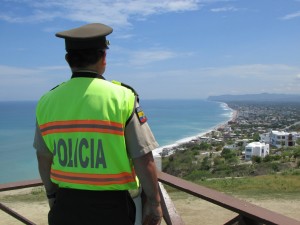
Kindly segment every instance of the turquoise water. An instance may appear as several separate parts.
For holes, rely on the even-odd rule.
[[[32,146],[35,124],[35,102],[1,102],[0,105],[0,172],[0,183],[11,182],[15,181],[33,179],[38,178],[37,164],[35,157],[35,152]]]
[[[148,118],[148,122],[160,146],[170,145],[180,140],[199,135],[230,119],[232,112],[224,103],[213,102],[202,100],[142,100],[140,103]],[[35,122],[35,110],[36,102],[0,102],[0,183],[19,181],[39,178],[35,153],[35,151],[32,145],[34,136]]]
[[[206,132],[219,124],[229,120],[232,115],[232,110],[223,103],[200,100],[148,100],[141,103],[148,118],[148,122],[158,142],[161,146],[173,144],[174,142],[194,136]]]

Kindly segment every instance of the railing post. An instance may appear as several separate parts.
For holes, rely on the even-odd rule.
[[[153,150],[153,155],[156,166],[158,171],[162,171],[162,162],[161,155],[157,153],[154,151]]]
[[[19,221],[20,221],[27,225],[36,225],[36,224],[22,216],[13,210],[1,203],[0,204],[0,209],[5,212]]]
[[[159,188],[161,200],[161,205],[163,212],[163,218],[167,225],[184,225],[184,223],[181,218],[179,214],[177,212],[175,206],[172,201],[164,187],[162,183],[159,182]],[[154,159],[156,164],[157,170],[161,172],[162,170],[162,164],[161,155],[155,152],[153,152]]]
[[[222,225],[260,225],[263,223],[260,223],[257,221],[250,218],[246,217],[242,215],[239,215],[235,217],[229,221]]]
[[[233,197],[209,188],[207,188],[171,175],[161,172],[159,175],[159,180],[163,183],[197,197],[205,200],[229,210],[237,213],[241,216],[243,220],[240,224],[252,225],[255,220],[258,224],[277,225],[300,225],[300,221],[294,219],[277,213],[253,204]]]

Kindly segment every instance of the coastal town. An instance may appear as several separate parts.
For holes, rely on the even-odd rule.
[[[231,159],[234,164],[241,164],[257,160],[268,160],[275,156],[278,158],[286,152],[291,147],[296,147],[300,146],[300,103],[294,102],[285,103],[283,102],[243,102],[229,102],[225,103],[233,110],[233,115],[231,120],[200,136],[195,138],[189,142],[175,146],[162,149],[161,156],[168,158],[174,158],[176,153],[187,150],[195,150],[193,159],[191,163],[201,165],[206,164],[209,171],[213,170],[214,166],[218,164],[220,160],[227,161],[224,157],[225,152],[229,153],[235,160]],[[183,177],[191,172],[191,170],[185,172],[174,169],[176,171],[171,171],[170,166],[166,166],[170,160],[163,160],[163,167],[165,171],[174,175],[182,174]],[[299,167],[299,157],[294,150],[291,156],[295,167]],[[194,169],[199,169],[196,165]],[[205,168],[203,165],[201,168]]]
[[[299,204],[300,194],[299,190],[300,160],[300,102],[254,102],[246,101],[232,102],[225,102],[233,111],[232,119],[216,127],[212,130],[185,143],[163,149],[161,153],[162,159],[162,171],[169,174],[230,195],[245,200],[299,220]],[[186,213],[191,212],[186,219],[193,222],[192,215],[199,215],[199,205],[197,201],[179,199],[179,192],[169,193],[174,201],[178,211]],[[206,220],[208,224],[217,217],[213,216]],[[226,214],[216,209],[212,211],[220,215]],[[213,214],[207,212],[207,208],[203,208],[204,214]],[[194,216],[194,222],[199,218]]]
[[[228,106],[234,110],[236,115],[223,128],[219,128],[224,141],[229,137],[235,142],[242,140],[248,139],[248,142],[254,141],[269,144],[275,149],[291,146],[295,146],[300,139],[300,103],[240,103],[228,103]]]
[[[228,106],[234,110],[233,118],[226,124],[217,128],[217,131],[212,131],[213,135],[218,137],[218,139],[226,143],[226,140],[236,143],[243,141],[244,144],[255,141],[271,145],[274,149],[290,146],[295,146],[300,138],[300,104],[284,103],[243,103],[240,102],[236,103],[228,103]]]

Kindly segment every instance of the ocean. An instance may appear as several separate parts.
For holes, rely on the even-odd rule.
[[[229,120],[232,116],[232,110],[224,103],[201,100],[142,100],[140,104],[148,119],[148,122],[156,139],[160,145],[158,151],[164,147],[188,141],[194,137],[198,136],[211,130],[215,127]],[[5,183],[12,182],[35,179],[39,178],[35,150],[32,146],[35,128],[35,110],[36,102],[25,101],[23,102],[0,102],[0,183]]]

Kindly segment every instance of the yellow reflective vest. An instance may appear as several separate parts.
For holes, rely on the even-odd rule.
[[[51,169],[51,180],[61,187],[88,190],[128,190],[137,188],[136,178],[132,163],[127,154],[124,133],[126,122],[130,120],[134,113],[135,95],[130,89],[117,85],[102,79],[76,77],[61,85],[44,95],[38,103],[36,111],[37,121],[43,138],[48,148],[53,154],[53,163]]]

